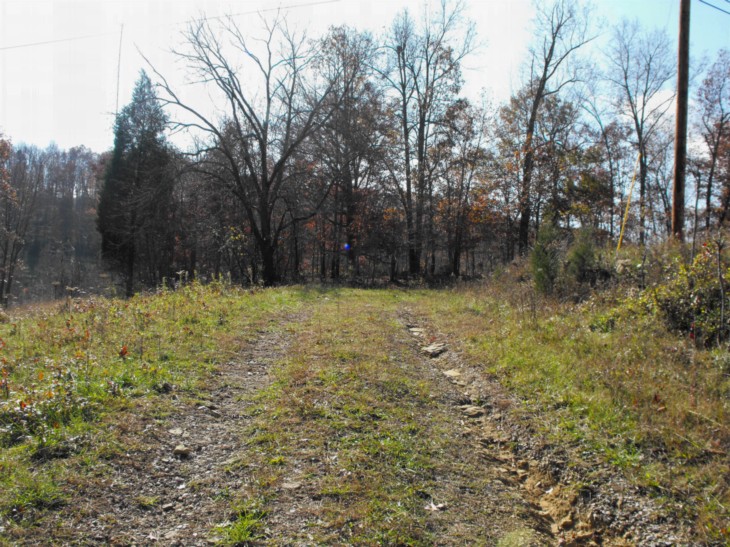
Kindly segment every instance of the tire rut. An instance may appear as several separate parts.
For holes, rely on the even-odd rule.
[[[402,309],[399,313],[401,322],[410,334],[422,355],[422,364],[440,376],[442,382],[449,382],[454,388],[450,391],[452,407],[462,416],[462,435],[485,467],[495,474],[495,479],[510,496],[523,500],[523,519],[530,527],[520,534],[506,537],[520,545],[554,545],[569,546],[598,545],[596,534],[589,523],[579,519],[575,512],[576,496],[542,470],[544,463],[513,451],[513,432],[508,417],[509,409],[517,403],[500,388],[478,371],[464,363],[445,338],[433,335],[424,320],[415,317],[410,309]]]
[[[246,446],[243,431],[252,419],[247,413],[251,395],[268,386],[270,365],[285,352],[288,342],[288,336],[281,330],[257,331],[257,338],[213,374],[209,386],[192,400],[169,385],[174,412],[162,419],[144,415],[131,417],[131,423],[122,424],[121,443],[129,448],[124,454],[115,456],[108,462],[105,473],[92,485],[82,486],[70,504],[55,515],[54,540],[66,544],[149,545],[153,544],[194,546],[215,544],[218,539],[215,527],[226,524],[230,516],[230,500],[240,488],[244,480],[245,468],[236,464],[245,458]],[[287,316],[287,322],[299,320]]]

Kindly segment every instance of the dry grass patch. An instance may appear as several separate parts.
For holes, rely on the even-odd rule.
[[[311,317],[294,330],[289,357],[279,364],[272,387],[259,397],[257,420],[250,434],[252,480],[243,488],[244,499],[266,499],[270,542],[371,545],[496,544],[502,527],[520,520],[514,499],[494,498],[494,475],[477,457],[461,436],[460,414],[444,391],[455,388],[420,355],[398,314],[404,295],[399,292],[344,290],[325,292],[311,308]],[[260,479],[275,472],[275,479],[265,483]]]
[[[298,289],[246,292],[218,282],[205,287],[194,282],[178,290],[137,297],[127,301],[101,299],[73,300],[12,312],[11,322],[0,325],[0,356],[2,372],[0,395],[0,489],[7,494],[0,501],[0,535],[12,542],[35,533],[45,518],[93,483],[107,460],[138,449],[141,423],[163,419],[173,411],[172,398],[195,401],[217,367],[239,352],[248,333],[269,325],[269,320],[301,305],[301,293]]]
[[[649,315],[634,315],[622,321],[620,314],[610,313],[617,301],[597,298],[580,306],[539,298],[528,285],[507,281],[486,286],[473,286],[437,293],[421,293],[413,297],[413,307],[453,340],[458,340],[469,362],[495,377],[522,400],[521,411],[548,440],[577,448],[585,462],[603,461],[626,473],[643,490],[659,500],[676,518],[692,520],[699,541],[729,541],[730,503],[729,465],[730,437],[730,386],[725,351],[702,350],[670,333]]]

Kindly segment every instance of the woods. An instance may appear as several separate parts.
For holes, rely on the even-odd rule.
[[[401,12],[378,36],[346,26],[333,27],[321,38],[296,31],[283,14],[261,19],[257,34],[245,33],[234,18],[199,19],[188,24],[175,53],[191,84],[172,84],[164,70],[150,64],[141,73],[131,100],[116,116],[114,149],[99,155],[83,148],[43,151],[3,138],[2,302],[64,293],[67,286],[95,290],[113,285],[125,295],[185,278],[229,276],[236,283],[269,285],[308,279],[346,280],[360,283],[482,275],[531,252],[544,229],[567,244],[588,230],[597,249],[617,240],[636,163],[637,193],[628,210],[625,240],[643,247],[666,240],[671,231],[672,130],[675,66],[667,35],[625,19],[610,31],[610,47],[588,54],[600,30],[591,26],[592,16],[580,2],[560,0],[535,11],[532,42],[517,91],[502,105],[464,94],[465,64],[480,56],[480,40],[461,3],[444,1],[426,13]],[[723,49],[696,79],[689,134],[688,232],[695,241],[722,227],[730,211],[728,85],[728,51]]]
[[[139,46],[133,76],[123,77],[125,26],[107,34],[88,5],[82,10],[101,33],[0,46],[3,52],[113,37],[116,62],[96,63],[98,79],[117,68],[116,104],[101,115],[109,138],[96,148],[83,126],[93,115],[76,115],[73,131],[91,146],[39,148],[19,138],[35,122],[26,110],[15,135],[0,132],[0,516],[0,544],[170,545],[728,545],[730,540],[730,306],[730,49],[716,48],[711,58],[691,57],[688,119],[684,121],[685,62],[677,73],[671,33],[615,16],[626,12],[653,23],[676,8],[663,3],[511,2],[440,0],[397,12],[396,2],[314,1],[221,16],[189,13],[187,4],[145,0],[132,8],[137,23],[159,33],[167,58]],[[53,69],[74,79],[74,97],[42,122],[61,138],[64,125],[52,118],[78,107],[89,84],[78,61],[66,70],[59,52]],[[524,45],[519,72],[488,59],[487,46],[507,57]],[[531,10],[530,31],[518,37],[518,8]],[[118,1],[94,7],[107,18],[132,4]],[[14,3],[13,10],[42,14],[48,3]],[[686,144],[674,138],[688,120]],[[488,95],[508,80],[509,93]],[[176,38],[163,37],[162,27],[175,27]],[[49,98],[31,94],[35,110]],[[296,17],[311,9],[318,22]],[[686,166],[686,186],[675,183]]]

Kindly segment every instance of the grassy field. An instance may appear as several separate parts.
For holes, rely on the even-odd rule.
[[[692,341],[667,332],[654,317],[647,316],[606,321],[617,302],[598,298],[577,306],[539,298],[530,287],[509,282],[450,291],[448,299],[442,294],[422,293],[413,306],[447,334],[461,342],[466,358],[497,379],[524,402],[523,412],[538,425],[538,430],[552,441],[577,448],[576,452],[591,455],[590,462],[608,462],[613,468],[693,522],[697,541],[730,542],[730,470],[728,455],[730,444],[730,358],[726,349],[698,350]]]
[[[240,433],[245,450],[226,464],[247,477],[236,492],[226,492],[230,518],[210,531],[220,543],[233,545],[270,538],[274,532],[290,540],[323,544],[518,544],[532,533],[515,509],[499,514],[498,499],[488,500],[495,478],[482,461],[464,448],[462,419],[452,411],[455,395],[427,368],[405,325],[415,317],[432,338],[447,341],[451,352],[519,402],[509,412],[548,443],[568,448],[580,480],[572,486],[579,493],[591,489],[593,466],[621,476],[663,507],[671,518],[691,524],[695,542],[721,545],[730,540],[729,447],[730,359],[723,350],[697,350],[692,343],[667,332],[651,317],[607,321],[616,302],[596,299],[582,305],[562,304],[537,297],[528,286],[497,281],[442,290],[379,290],[292,288],[246,291],[221,284],[198,285],[124,301],[102,300],[67,301],[14,313],[0,329],[3,382],[0,391],[0,535],[10,545],[48,533],[50,517],[72,501],[78,486],[95,482],[106,463],[131,450],[124,426],[130,415],[146,414],[163,423],[174,411],[173,399],[201,400],[217,371],[265,331],[286,335],[289,350],[274,358],[268,381],[247,398],[248,425]],[[286,517],[289,506],[299,515]]]

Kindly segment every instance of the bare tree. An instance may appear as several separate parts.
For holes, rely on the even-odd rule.
[[[537,33],[542,37],[530,50],[530,68],[527,85],[528,116],[525,131],[524,150],[520,196],[520,214],[518,243],[520,254],[524,254],[528,248],[530,223],[532,214],[532,180],[535,163],[535,154],[533,148],[533,140],[540,110],[545,99],[581,79],[580,64],[574,62],[575,52],[591,40],[588,34],[588,12],[574,0],[557,0],[550,5],[540,5],[537,10],[535,24]]]
[[[451,106],[446,117],[446,130],[441,140],[431,153],[436,156],[432,161],[441,163],[439,182],[440,195],[437,210],[437,217],[441,222],[442,236],[445,236],[450,273],[458,277],[461,273],[461,260],[468,243],[467,238],[473,194],[473,187],[486,163],[485,139],[488,116],[485,108],[475,107],[465,100],[459,100]]]
[[[697,93],[697,100],[699,107],[699,120],[697,124],[701,136],[706,148],[706,155],[705,197],[706,201],[705,218],[705,229],[709,231],[711,220],[713,185],[717,169],[722,140],[730,138],[730,50],[725,49],[720,51],[716,60],[710,68],[702,84]]]
[[[641,246],[645,242],[648,163],[649,142],[674,100],[674,94],[669,85],[675,76],[676,70],[669,39],[665,32],[657,31],[649,33],[644,33],[637,22],[624,21],[614,30],[611,48],[608,52],[608,78],[617,91],[616,109],[619,114],[627,117],[632,121],[637,150],[640,155],[639,166],[639,237]]]
[[[394,97],[394,112],[398,116],[403,173],[393,172],[406,218],[408,237],[409,273],[414,276],[421,273],[421,258],[425,236],[424,221],[433,193],[433,181],[429,175],[428,150],[435,137],[435,129],[442,121],[461,86],[461,62],[474,48],[475,26],[463,20],[463,4],[459,2],[450,6],[446,0],[442,0],[434,18],[429,20],[429,14],[424,14],[423,24],[419,28],[408,12],[404,11],[396,18],[384,47],[386,64],[380,71]]]
[[[596,79],[588,87],[587,92],[581,102],[581,106],[595,125],[594,131],[601,151],[609,184],[609,210],[604,212],[608,215],[608,228],[609,236],[612,240],[615,234],[616,197],[620,192],[622,165],[627,159],[626,154],[626,143],[630,129],[624,123],[620,123],[615,112],[610,106],[600,99],[605,90],[601,84],[606,81]]]
[[[0,304],[6,307],[15,277],[15,271],[26,242],[25,238],[34,209],[37,196],[43,182],[44,170],[42,155],[38,149],[26,147],[12,152],[8,142],[0,139],[0,179],[0,197]]]
[[[338,278],[340,271],[340,256],[344,247],[350,272],[356,273],[363,240],[362,223],[357,222],[364,208],[363,200],[378,171],[384,132],[382,100],[382,88],[374,82],[372,69],[376,48],[371,36],[346,27],[334,27],[321,41],[321,57],[317,63],[325,72],[337,76],[330,99],[339,103],[332,105],[333,113],[309,145],[312,162],[320,165],[322,174],[331,188],[328,206],[322,213],[328,216],[332,226],[330,242],[331,258],[331,277]]]
[[[261,259],[263,280],[266,285],[276,284],[280,277],[276,256],[282,231],[296,221],[282,198],[293,180],[289,170],[293,155],[309,135],[328,118],[336,101],[332,101],[334,75],[325,75],[322,86],[310,69],[315,54],[308,49],[306,38],[290,32],[280,15],[272,21],[263,23],[263,36],[253,39],[247,38],[231,17],[213,28],[207,19],[192,23],[185,34],[188,49],[176,53],[202,82],[211,86],[222,96],[225,105],[221,119],[216,119],[183,99],[159,72],[155,71],[161,81],[162,99],[167,105],[176,107],[191,117],[192,121],[178,121],[176,127],[200,131],[204,137],[204,142],[197,151],[198,169],[232,193],[244,209]]]

